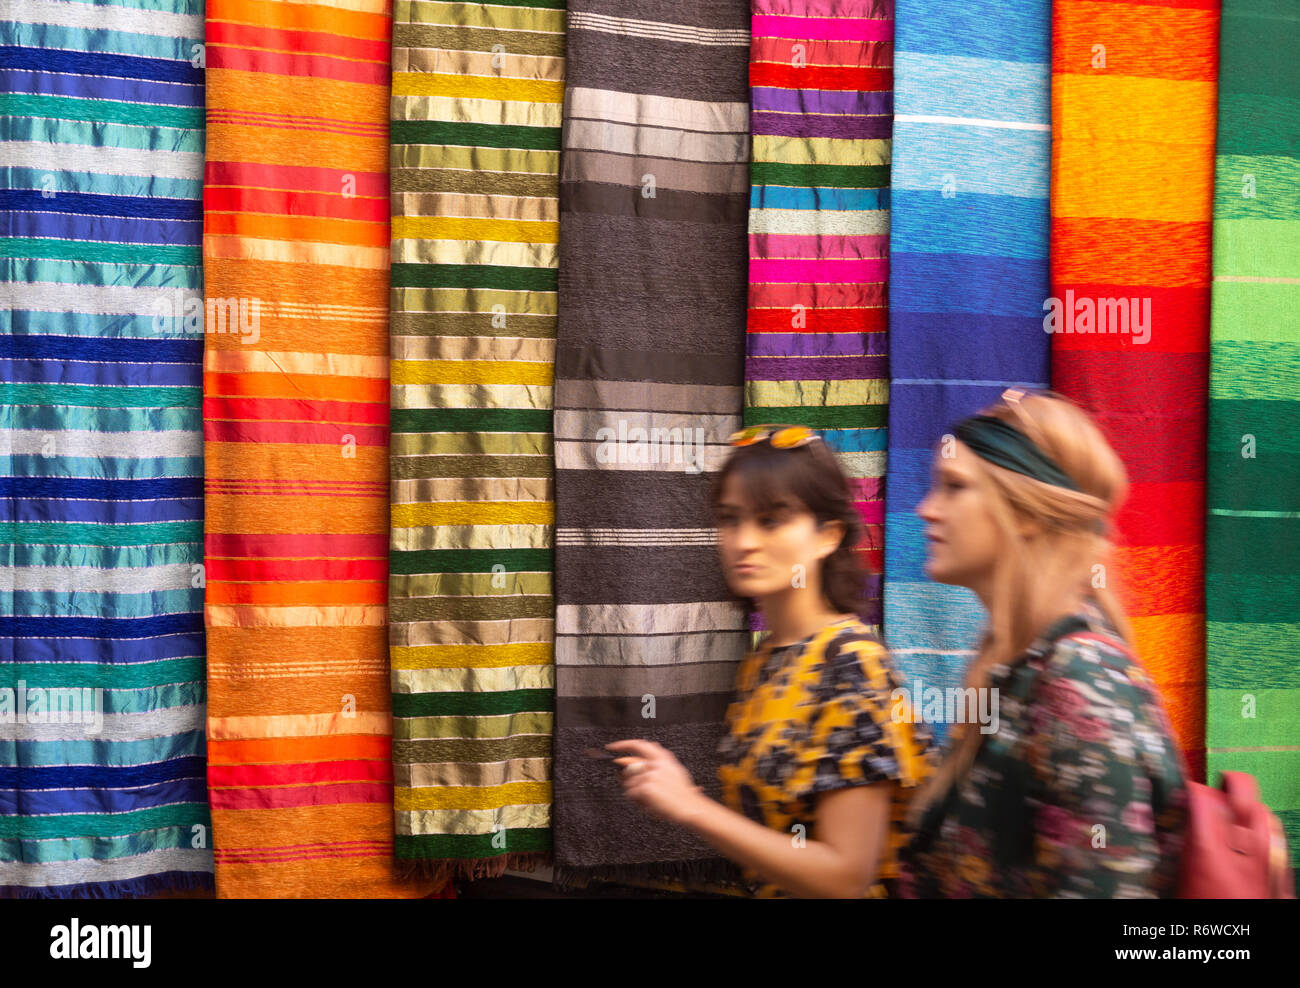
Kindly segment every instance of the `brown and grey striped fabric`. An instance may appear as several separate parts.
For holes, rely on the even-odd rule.
[[[588,878],[729,878],[735,872],[699,839],[645,814],[623,797],[612,762],[586,757],[583,750],[627,737],[655,740],[677,754],[703,788],[717,797],[716,748],[748,635],[742,610],[730,599],[718,562],[708,494],[713,474],[726,456],[728,434],[739,426],[742,407],[747,261],[749,5],[743,0],[570,0],[560,195],[560,264],[555,382],[556,608],[555,880],[562,885]]]

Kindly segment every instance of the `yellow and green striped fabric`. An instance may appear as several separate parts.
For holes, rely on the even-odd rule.
[[[392,256],[390,632],[394,722],[396,858],[437,875],[492,875],[544,859],[551,848],[551,755],[554,694],[552,391],[556,313],[559,151],[564,79],[565,0],[509,0],[488,5],[401,0],[395,4],[391,112]]]

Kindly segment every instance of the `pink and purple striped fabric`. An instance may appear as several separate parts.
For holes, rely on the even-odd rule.
[[[836,452],[854,487],[867,532],[860,546],[864,564],[874,574],[868,587],[867,620],[879,624],[888,369],[886,349],[892,72],[893,0],[754,0],[750,67],[752,150],[745,423],[796,422],[818,429]]]

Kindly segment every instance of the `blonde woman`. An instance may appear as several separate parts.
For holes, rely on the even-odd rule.
[[[902,894],[917,897],[1169,897],[1174,891],[1188,799],[1181,755],[1154,685],[1125,646],[1133,641],[1129,623],[1108,589],[1116,574],[1108,567],[1106,531],[1125,494],[1127,481],[1122,463],[1088,415],[1060,396],[1008,389],[1001,403],[960,423],[934,458],[932,487],[916,511],[926,523],[928,577],[974,590],[988,612],[987,631],[967,674],[967,687],[998,690],[999,723],[993,734],[956,724],[936,771],[919,790],[909,813],[911,839],[902,854]]]

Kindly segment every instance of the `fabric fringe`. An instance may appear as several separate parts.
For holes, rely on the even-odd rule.
[[[471,881],[501,877],[507,870],[530,872],[552,863],[552,852],[514,852],[490,858],[455,860],[398,860],[394,862],[395,873],[401,880],[428,879],[438,882],[445,882],[459,879]]]
[[[553,885],[559,891],[577,891],[588,888],[593,881],[636,886],[665,887],[671,884],[686,886],[678,891],[689,892],[693,890],[716,892],[726,889],[745,890],[748,886],[733,863],[720,857],[694,860],[610,865],[595,867],[556,866],[553,870]]]
[[[201,872],[172,872],[130,879],[63,886],[0,886],[0,899],[40,899],[71,900],[155,897],[168,894],[200,891],[215,892],[213,874]]]

